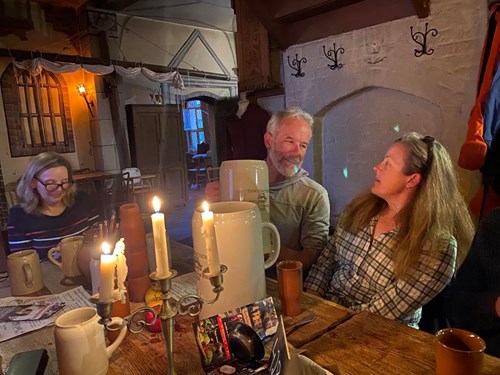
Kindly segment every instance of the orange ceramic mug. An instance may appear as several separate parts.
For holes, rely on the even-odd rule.
[[[479,375],[483,366],[484,351],[486,347],[484,340],[476,334],[462,329],[451,328],[441,330],[436,333],[436,375]]]
[[[301,314],[301,301],[303,286],[303,265],[300,261],[294,260],[284,260],[277,263],[277,271],[279,292],[279,296],[281,303],[281,312],[286,316],[295,316]]]

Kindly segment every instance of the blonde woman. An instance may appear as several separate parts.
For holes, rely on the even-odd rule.
[[[50,248],[56,246],[62,238],[80,234],[98,220],[97,210],[84,192],[77,192],[76,185],[73,180],[73,174],[71,164],[62,156],[53,152],[45,152],[36,156],[29,164],[25,172],[18,183],[16,191],[20,205],[13,206],[9,213],[8,227],[9,247],[11,252],[27,249],[36,249],[41,259],[45,259]]]
[[[474,228],[465,203],[458,190],[457,178],[448,153],[443,146],[432,137],[423,137],[417,133],[408,133],[394,142],[381,162],[374,167],[375,179],[370,192],[356,198],[346,207],[334,234],[309,273],[305,285],[307,290],[357,311],[367,310],[417,328],[421,315],[421,308],[446,286],[464,259],[473,237]]]

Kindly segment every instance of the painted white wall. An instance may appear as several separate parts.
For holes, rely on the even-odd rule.
[[[427,113],[420,114],[411,108],[398,105],[403,99],[380,101],[379,105],[385,109],[385,115],[377,110],[376,119],[360,119],[360,113],[370,118],[370,113],[363,112],[363,100],[352,106],[346,105],[344,100],[357,91],[372,87],[384,89],[388,92],[400,92],[402,97],[409,96],[436,108],[438,122],[430,130],[449,151],[455,164],[461,146],[464,141],[469,113],[475,99],[475,90],[481,51],[485,35],[488,15],[486,2],[478,2],[466,0],[432,0],[431,5],[431,15],[425,19],[410,17],[362,29],[291,47],[283,53],[286,106],[299,106],[315,116],[315,136],[304,165],[318,181],[326,182],[327,169],[335,169],[334,179],[344,179],[342,171],[345,166],[351,171],[362,169],[371,173],[371,168],[399,133],[392,129],[398,120],[407,124],[402,130],[424,129],[430,124],[422,124],[421,119],[427,117]],[[418,47],[410,37],[410,26],[416,31],[423,31],[426,23],[439,31],[436,37],[428,36],[428,45],[435,50],[431,56],[414,57],[414,49]],[[479,174],[457,168],[461,179],[462,189],[468,198],[476,192],[479,181]],[[339,59],[344,65],[340,70],[331,70],[326,65],[331,62],[323,55],[323,44],[329,49],[333,47],[333,43],[346,50]],[[354,161],[345,156],[350,152],[349,139],[353,139],[371,149],[362,160],[358,158]],[[291,75],[293,71],[287,64],[287,56],[294,57],[307,57],[307,63],[303,65],[304,77],[298,78]],[[326,164],[324,152],[327,147],[339,148],[338,159]],[[357,186],[352,178],[343,188],[342,195],[346,192],[359,193],[363,187]],[[337,105],[344,105],[346,111],[340,116],[331,115]],[[374,133],[385,134],[385,142],[369,135]],[[374,142],[381,143],[376,152],[368,146]],[[335,208],[334,215],[339,213],[345,201],[341,199],[341,205]],[[331,195],[335,194],[330,180],[330,186],[325,185]],[[345,127],[348,131],[336,132],[338,127]],[[326,127],[329,131],[329,139],[324,139]],[[361,121],[363,126],[356,126]]]

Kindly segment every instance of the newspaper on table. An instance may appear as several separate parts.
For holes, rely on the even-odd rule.
[[[182,297],[188,295],[197,295],[196,278],[196,272],[192,272],[174,278],[172,281],[172,284],[170,292],[173,299],[177,301]]]
[[[56,319],[64,313],[79,307],[95,306],[89,301],[90,296],[81,285],[79,287],[63,292],[59,294],[36,297],[9,297],[0,299],[0,307],[24,305],[29,304],[43,304],[64,303],[64,307],[48,319],[28,321],[4,322],[0,322],[0,342],[7,340],[25,333],[40,329],[54,323]]]

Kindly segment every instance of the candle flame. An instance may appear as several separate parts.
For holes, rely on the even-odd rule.
[[[202,204],[202,205],[204,212],[208,212],[209,210],[209,206],[207,201],[204,201]]]
[[[111,249],[109,244],[107,242],[103,242],[101,246],[103,251],[105,255],[109,255],[111,253]]]
[[[152,204],[153,204],[153,205],[154,210],[157,214],[160,210],[161,203],[158,197],[156,196],[154,196]]]

